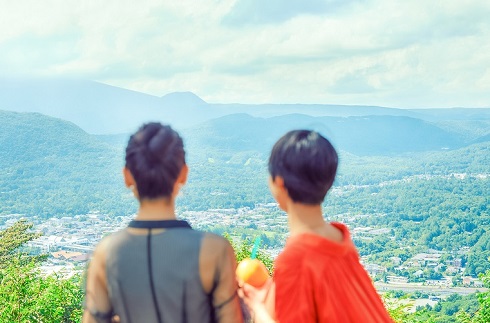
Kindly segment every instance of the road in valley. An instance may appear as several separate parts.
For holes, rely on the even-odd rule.
[[[427,293],[431,293],[441,295],[448,295],[456,293],[462,295],[467,295],[472,294],[476,292],[487,292],[488,288],[480,287],[482,288],[468,287],[451,287],[433,286],[421,285],[413,283],[397,284],[391,284],[379,282],[375,282],[374,284],[378,292],[384,292],[392,290],[400,290],[406,292],[413,292],[417,291]]]

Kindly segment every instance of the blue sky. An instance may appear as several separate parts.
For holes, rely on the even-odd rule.
[[[385,0],[238,0],[123,1],[24,0],[12,1],[3,0],[0,16],[0,75],[21,76],[80,77],[159,96],[175,91],[192,91],[208,102],[361,104],[408,108],[443,107],[490,107],[490,0],[407,1]]]

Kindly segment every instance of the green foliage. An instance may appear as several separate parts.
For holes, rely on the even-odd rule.
[[[459,313],[466,313],[469,320],[468,322],[481,322],[472,320],[472,316],[478,309],[478,303],[475,296],[473,295],[462,297],[456,294],[447,299],[436,304],[433,308],[428,305],[424,307],[418,307],[415,312],[409,312],[408,309],[409,305],[405,303],[401,303],[399,300],[394,298],[389,295],[385,296],[385,302],[387,305],[388,310],[395,322],[402,323],[420,323],[424,322],[443,323],[457,323],[466,322],[464,317]]]
[[[13,258],[11,263],[7,267],[0,270],[0,304],[2,304],[0,311],[0,322],[81,322],[83,293],[80,276],[76,275],[69,278],[65,278],[54,275],[44,277],[38,268],[36,263],[32,262],[25,265],[16,258]]]
[[[490,270],[490,228],[487,228],[487,230],[483,230],[482,234],[472,248],[471,252],[468,256],[468,262],[466,270],[467,273],[473,276],[484,273],[485,271]]]
[[[388,292],[385,296],[385,301],[390,314],[395,321],[401,323],[414,323],[423,322],[444,323],[448,322],[461,323],[486,323],[490,322],[490,291],[471,295],[463,296],[456,294],[451,295],[446,299],[438,302],[433,308],[427,307],[418,309],[414,314],[407,311],[407,305],[401,303],[396,299],[403,295]],[[480,274],[480,278],[484,283],[487,288],[490,287],[490,270],[484,274]]]
[[[388,311],[392,319],[397,323],[423,323],[427,322],[430,323],[443,322],[437,320],[437,314],[429,313],[426,309],[412,313],[407,312],[407,305],[392,305],[388,300],[387,305]]]
[[[473,318],[473,322],[480,323],[486,322],[486,323],[490,322],[490,291],[486,291],[488,292],[480,293],[477,295],[480,307]],[[480,277],[486,287],[490,289],[490,270],[485,273],[486,274],[481,274]]]
[[[253,246],[253,242],[249,239],[240,240],[238,243],[228,234],[223,235],[229,240],[235,252],[237,263],[246,258],[250,258]],[[266,267],[271,275],[273,274],[274,261],[271,256],[267,254],[260,250],[257,253],[256,258],[263,262]]]
[[[81,322],[83,292],[81,286],[81,280],[79,275],[75,275],[69,278],[54,275],[48,276],[42,275],[39,266],[42,257],[35,257],[20,253],[19,249],[25,243],[39,236],[39,234],[27,231],[33,226],[22,219],[10,227],[0,232],[0,305],[0,322]]]
[[[43,257],[35,256],[28,256],[24,254],[19,255],[19,249],[24,243],[36,238],[40,236],[40,233],[29,232],[28,230],[32,228],[33,224],[28,222],[24,219],[18,221],[11,226],[4,230],[0,232],[0,269],[4,268],[11,262],[13,257],[17,257],[22,256],[24,262],[33,260],[35,261],[39,261],[43,259]]]
[[[185,209],[194,210],[204,210],[218,208],[225,209],[230,208],[253,207],[258,203],[267,203],[273,201],[272,196],[268,193],[267,182],[267,175],[265,163],[257,164],[253,164],[248,166],[232,164],[221,160],[216,160],[214,163],[204,162],[196,164],[190,164],[190,169],[188,183],[183,190],[183,195],[176,203]],[[236,183],[233,179],[237,179]]]
[[[0,183],[1,191],[0,196],[1,214],[23,214],[30,216],[53,217],[51,216],[86,214],[94,210],[100,210],[107,214],[127,214],[135,210],[135,205],[129,194],[125,194],[121,170],[123,163],[122,152],[86,133],[72,123],[36,114],[28,114],[0,111],[0,149],[2,158],[0,158]]]
[[[355,240],[362,254],[386,260],[395,255],[396,250],[402,247],[416,247],[411,249],[412,253],[421,252],[421,246],[438,250],[456,251],[465,246],[472,246],[468,259],[467,273],[473,276],[490,269],[489,255],[490,239],[487,232],[490,227],[490,214],[489,205],[490,187],[488,178],[475,178],[471,177],[459,178],[448,176],[429,176],[425,178],[415,178],[404,181],[392,181],[375,187],[376,193],[371,186],[363,186],[342,192],[340,196],[332,195],[325,206],[326,214],[335,214],[341,211],[350,214],[370,214],[374,216],[359,217],[356,221],[356,225],[393,229],[393,233],[387,237],[377,237],[373,240]]]

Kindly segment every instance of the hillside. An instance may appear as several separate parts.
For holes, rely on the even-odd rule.
[[[21,213],[29,216],[38,215],[46,217],[67,214],[85,214],[93,210],[102,210],[112,214],[131,210],[131,200],[123,197],[124,192],[121,173],[122,157],[119,151],[88,134],[72,123],[38,114],[0,111],[0,145],[1,151],[0,166],[2,170],[0,177],[1,192],[0,196],[1,214]]]
[[[276,140],[288,130],[303,128],[316,130],[328,137],[338,149],[356,155],[389,155],[413,152],[460,148],[465,145],[464,137],[457,133],[454,133],[422,120],[400,116],[329,117],[315,117],[297,114],[287,115],[269,118],[258,118],[243,114],[235,114],[212,120],[183,132],[189,146],[192,150],[220,152],[219,159],[230,158],[230,154],[246,151],[266,155]]]
[[[191,169],[186,193],[181,202],[189,208],[237,207],[271,201],[266,184],[266,161],[273,143],[286,131],[295,128],[313,128],[327,135],[340,150],[341,161],[337,183],[341,185],[373,184],[421,174],[474,173],[489,173],[488,140],[471,146],[457,133],[451,133],[427,122],[407,117],[376,116],[360,117],[314,117],[303,115],[289,115],[264,119],[244,114],[236,114],[215,119],[182,132]],[[2,214],[14,213],[51,215],[64,214],[77,214],[95,210],[112,214],[119,212],[125,214],[134,208],[134,203],[124,189],[120,172],[123,162],[123,151],[128,139],[128,134],[96,136],[88,134],[72,123],[38,114],[0,111],[0,145],[2,152],[0,165],[5,171],[0,174]],[[226,191],[234,197],[218,194],[209,199],[201,199],[209,193]],[[240,178],[239,185],[229,187],[229,178]]]
[[[302,115],[290,115],[268,118],[258,118],[242,114],[235,114],[212,120],[183,132],[190,168],[189,181],[177,203],[182,211],[253,207],[258,203],[273,202],[267,186],[267,157],[273,142],[288,129],[301,127],[313,128],[329,135],[340,150],[339,173],[332,192],[325,201],[325,211],[329,218],[348,222],[351,227],[362,226],[387,228],[392,232],[393,240],[386,241],[385,237],[376,237],[373,243],[368,240],[356,240],[362,252],[378,262],[385,262],[402,246],[411,246],[410,256],[428,247],[452,252],[463,247],[471,248],[467,257],[469,272],[473,275],[487,268],[484,248],[490,224],[489,206],[490,142],[481,136],[482,143],[470,144],[466,135],[460,136],[462,127],[453,133],[425,121],[407,117],[391,116],[341,117],[314,117]],[[88,134],[72,123],[38,114],[0,111],[0,148],[2,154],[0,180],[0,215],[19,213],[28,216],[45,217],[84,214],[95,212],[110,215],[127,215],[135,212],[135,201],[124,187],[120,170],[123,164],[123,149],[127,141],[127,135],[97,136]],[[272,221],[279,213],[273,211],[264,221]],[[281,234],[287,228],[276,225],[274,230]],[[208,229],[224,230],[221,224],[217,223]]]

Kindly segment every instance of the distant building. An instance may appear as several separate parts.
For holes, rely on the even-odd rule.
[[[426,280],[425,284],[430,286],[434,286],[449,287],[453,284],[452,283],[450,280],[442,279],[440,280]]]
[[[450,274],[455,274],[459,272],[460,270],[457,268],[453,266],[448,266],[446,270],[447,273]]]
[[[94,246],[90,246],[74,244],[67,244],[62,247],[64,251],[81,252],[88,253],[92,253],[94,249]]]
[[[480,288],[484,287],[484,286],[483,282],[477,279],[476,279],[472,281],[474,282],[473,283],[474,287]]]
[[[414,276],[419,278],[423,276],[424,272],[421,270],[416,270],[418,271],[414,272],[413,276],[414,274]]]
[[[392,257],[390,258],[394,266],[399,266],[401,264],[402,260],[400,257]]]
[[[408,279],[407,277],[397,276],[387,276],[387,282],[391,284],[403,284],[408,283]]]
[[[385,235],[390,233],[391,231],[390,229],[386,228],[377,228],[379,229],[374,229],[369,231],[368,234],[375,235]]]
[[[90,255],[86,253],[76,252],[71,252],[63,250],[51,253],[51,256],[55,258],[56,259],[67,260],[76,262],[80,262],[87,261],[90,257]]]
[[[485,286],[484,285],[483,282],[478,279],[473,278],[469,276],[464,276],[462,280],[463,280],[463,285],[466,286],[472,286],[480,288]]]
[[[472,281],[472,277],[468,276],[466,276],[462,278],[462,282],[464,286],[470,286],[470,285]]]
[[[371,277],[374,277],[387,271],[388,270],[384,267],[377,264],[365,264],[364,267],[365,269]]]
[[[457,254],[462,255],[468,254],[470,250],[470,247],[466,246],[462,247],[457,251]]]
[[[462,266],[462,259],[460,258],[456,258],[455,260],[454,258],[453,265],[453,266],[457,268],[461,268]]]
[[[423,266],[434,267],[438,265],[442,254],[438,253],[420,253],[411,258],[411,259],[410,263],[414,266],[418,265],[419,266]]]

